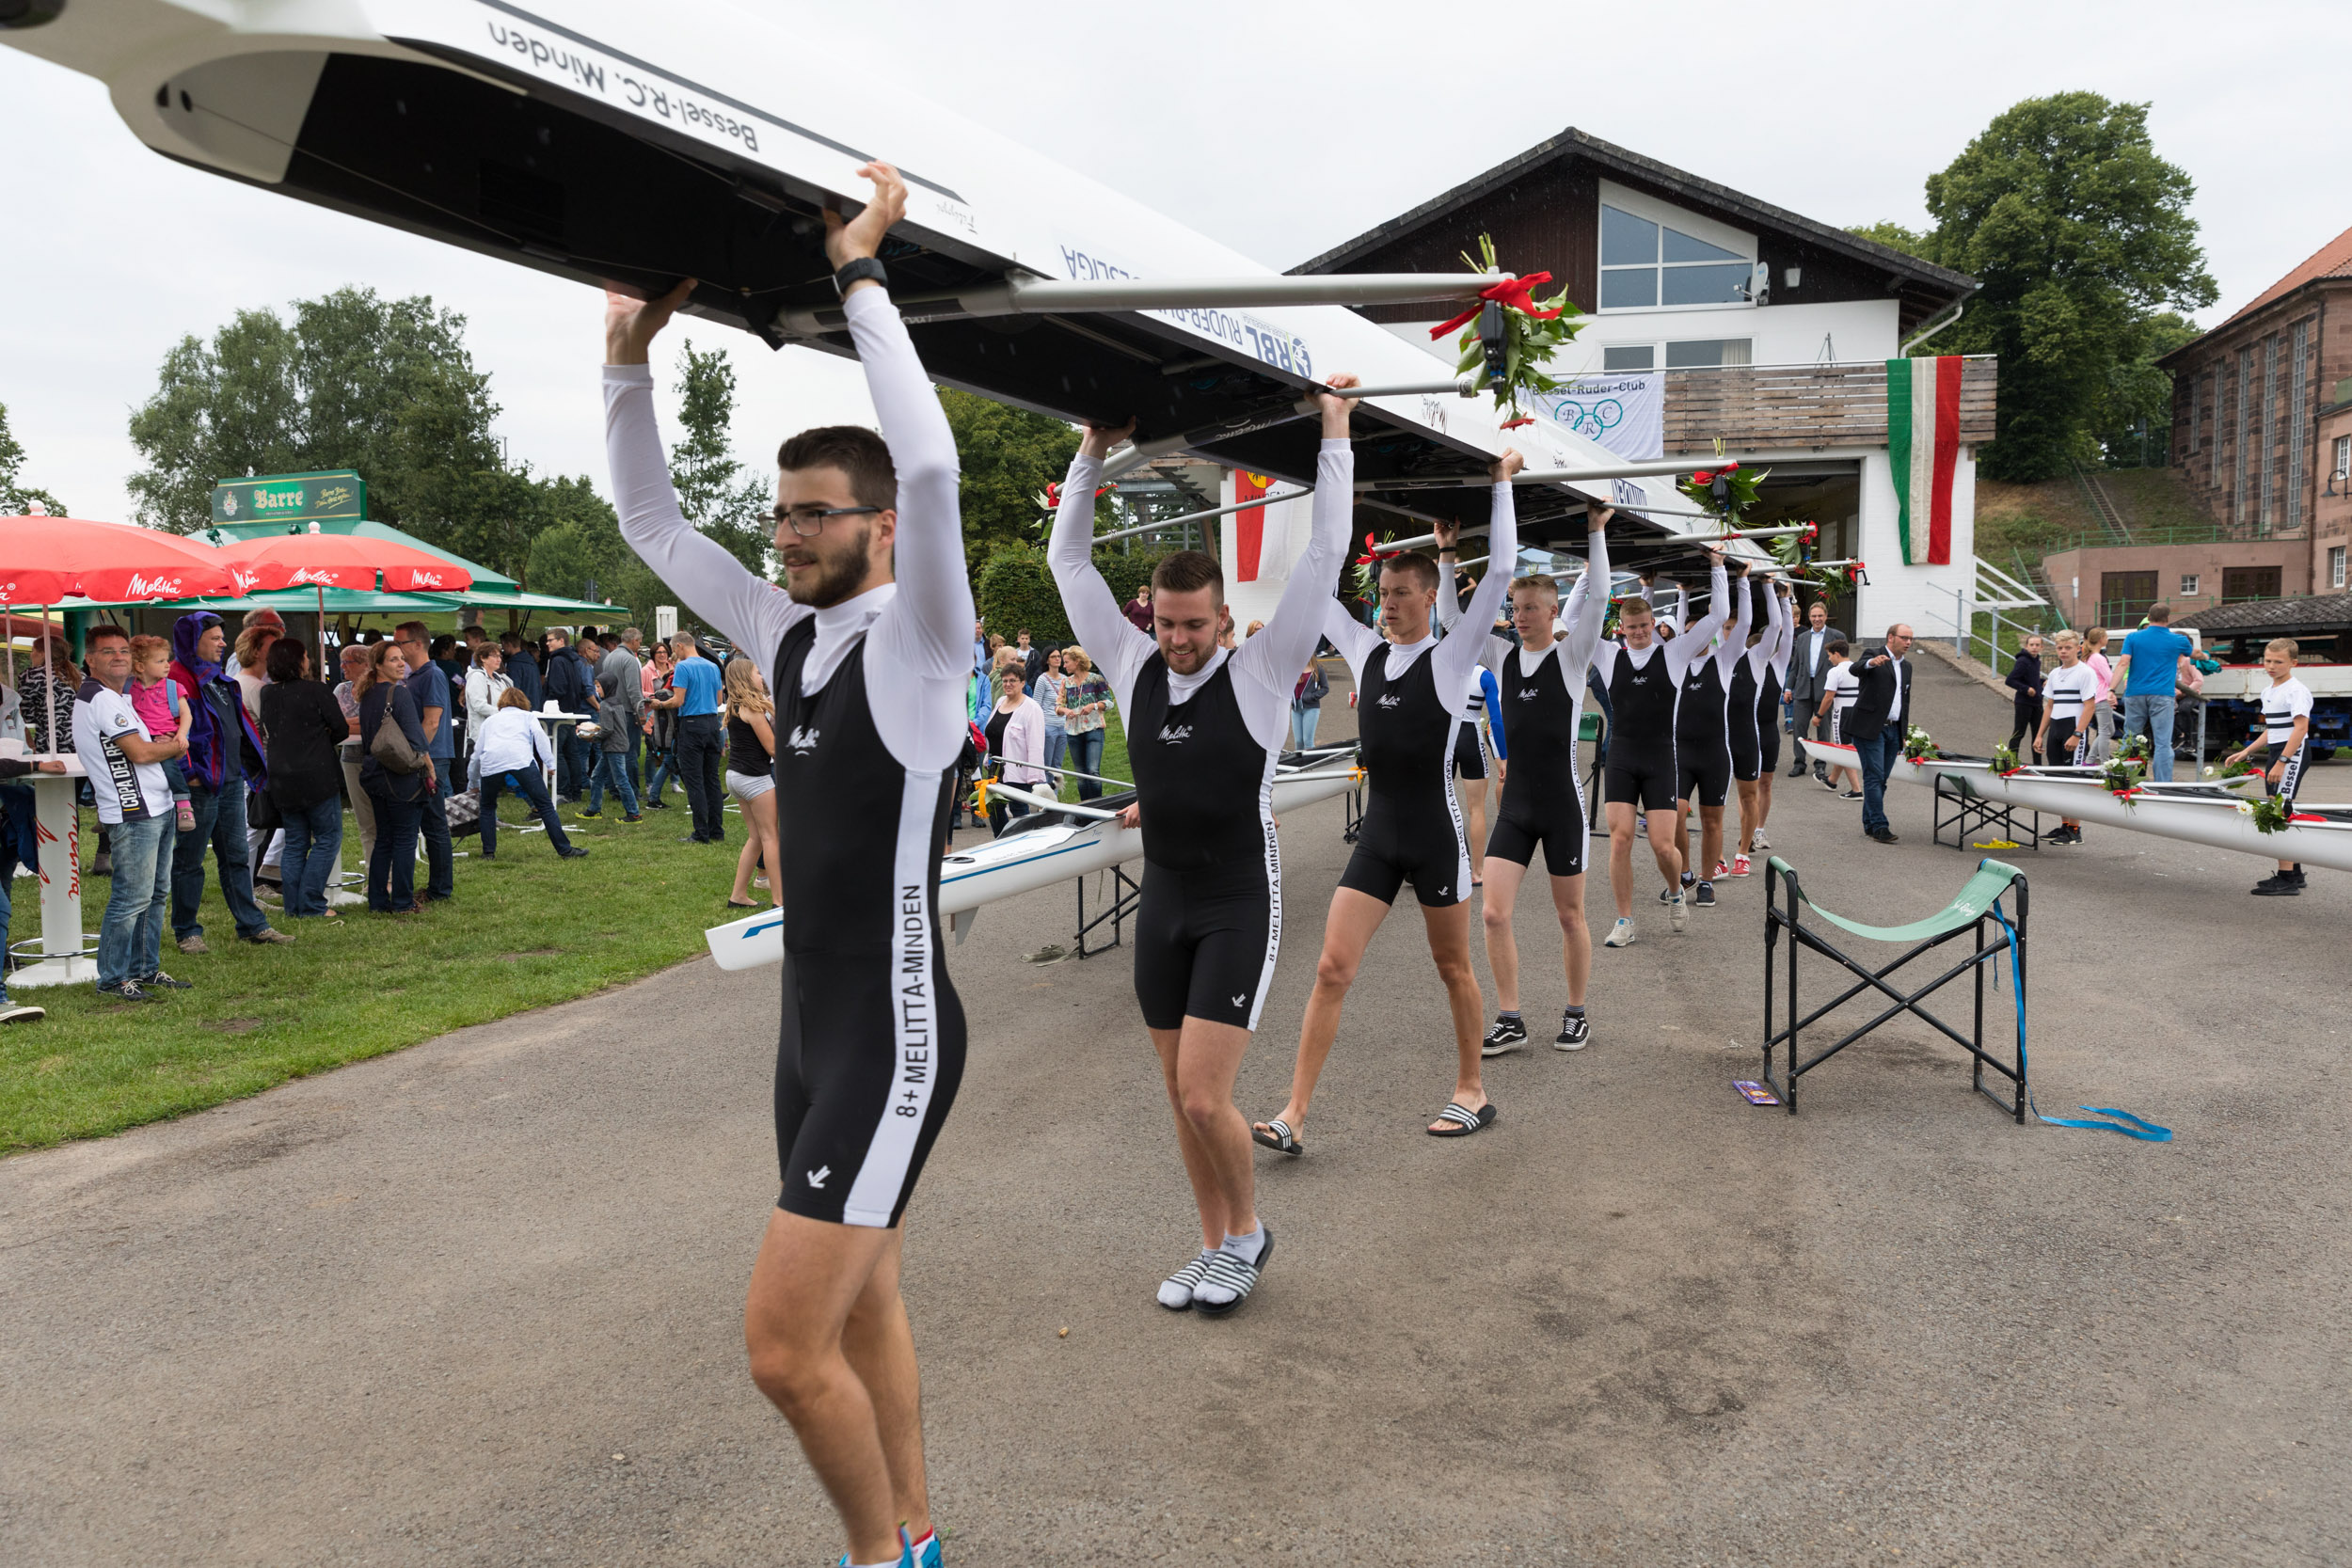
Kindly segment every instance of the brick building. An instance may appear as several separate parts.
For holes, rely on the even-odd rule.
[[[2263,560],[2216,560],[2224,572],[2238,571],[2247,593],[2279,596],[2341,591],[2345,585],[2345,548],[2352,531],[2352,499],[2345,478],[2352,470],[2352,230],[2345,230],[2225,321],[2159,361],[2174,377],[2172,464],[2223,537],[2234,541],[2287,541],[2289,549],[2260,552]]]

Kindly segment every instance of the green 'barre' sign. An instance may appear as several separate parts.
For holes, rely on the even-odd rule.
[[[215,524],[263,521],[297,521],[365,517],[365,484],[356,471],[336,471],[269,476],[217,482],[212,491],[212,519]]]

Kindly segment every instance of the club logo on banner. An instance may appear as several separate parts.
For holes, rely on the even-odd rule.
[[[1662,457],[1662,373],[1651,372],[1581,376],[1566,381],[1558,391],[1537,395],[1537,406],[1549,420],[1594,441],[1617,457],[1639,461]]]

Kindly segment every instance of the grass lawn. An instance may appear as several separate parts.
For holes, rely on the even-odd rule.
[[[456,861],[456,898],[413,917],[375,916],[356,906],[339,921],[270,919],[297,937],[294,945],[263,947],[239,942],[210,875],[201,915],[210,954],[181,956],[166,932],[165,969],[196,986],[155,1005],[103,1002],[86,986],[18,990],[14,1000],[47,1007],[47,1020],[0,1030],[0,1153],[103,1134],[259,1092],[284,1081],[406,1047],[448,1031],[618,986],[705,951],[702,930],[733,917],[724,906],[742,838],[732,813],[726,847],[675,843],[691,829],[682,798],[673,793],[669,809],[625,826],[611,801],[602,819],[565,826],[591,858],[559,862],[541,834],[506,832],[525,819],[516,800],[503,800],[499,857]],[[22,878],[13,885],[13,941],[39,936],[38,883]],[[85,927],[95,933],[111,882],[86,879]],[[358,867],[358,831],[346,814],[344,865]],[[94,842],[95,819],[84,813],[85,855]],[[478,837],[457,840],[460,850],[478,849]]]
[[[540,834],[507,832],[528,819],[518,800],[502,800],[500,855],[488,863],[469,854],[456,862],[456,898],[412,918],[380,917],[348,907],[340,921],[270,919],[298,939],[291,947],[240,943],[210,874],[201,917],[211,953],[183,957],[165,939],[165,969],[196,987],[154,1005],[104,1002],[84,986],[16,990],[14,1000],[47,1007],[46,1021],[0,1030],[0,1153],[104,1134],[257,1093],[282,1082],[413,1045],[440,1034],[621,985],[707,951],[701,932],[739,915],[724,907],[742,838],[733,813],[724,848],[675,842],[691,829],[682,796],[673,791],[669,808],[632,827],[622,823],[612,801],[600,820],[575,822],[575,808],[564,808],[567,832],[593,852],[586,861],[558,862]],[[13,885],[13,942],[39,936],[38,883],[22,878]],[[1104,746],[1104,774],[1128,776],[1123,736],[1114,715]],[[86,878],[84,927],[95,933],[111,882]],[[346,814],[344,866],[358,868],[357,827]],[[83,813],[85,855],[96,840],[94,814]],[[472,837],[457,840],[460,851],[479,849]]]

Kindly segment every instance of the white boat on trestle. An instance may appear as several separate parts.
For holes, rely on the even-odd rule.
[[[1078,878],[1140,858],[1143,851],[1141,830],[1119,825],[1116,809],[1104,809],[1104,801],[1048,805],[1024,791],[992,784],[991,789],[1034,801],[1039,809],[994,840],[949,851],[942,860],[939,906],[960,942],[985,904]],[[722,969],[741,970],[783,961],[782,909],[769,909],[710,929],[705,934],[714,958]],[[1278,773],[1272,790],[1276,816],[1345,793],[1359,778],[1343,753],[1313,755]],[[1113,806],[1125,803],[1125,797],[1105,797]]]
[[[1987,759],[1939,758],[1916,763],[1899,758],[1889,771],[1889,780],[1933,788],[1939,776],[1959,781],[1982,799],[2093,825],[2128,830],[2307,865],[2352,872],[2352,808],[2298,805],[2293,826],[2265,834],[2239,807],[2241,799],[2217,784],[2209,782],[2152,784],[2125,800],[2108,790],[2096,770],[2023,768],[2004,778]],[[1832,766],[1859,768],[1854,748],[1804,740],[1808,754]],[[2259,784],[2249,784],[2248,798]]]

